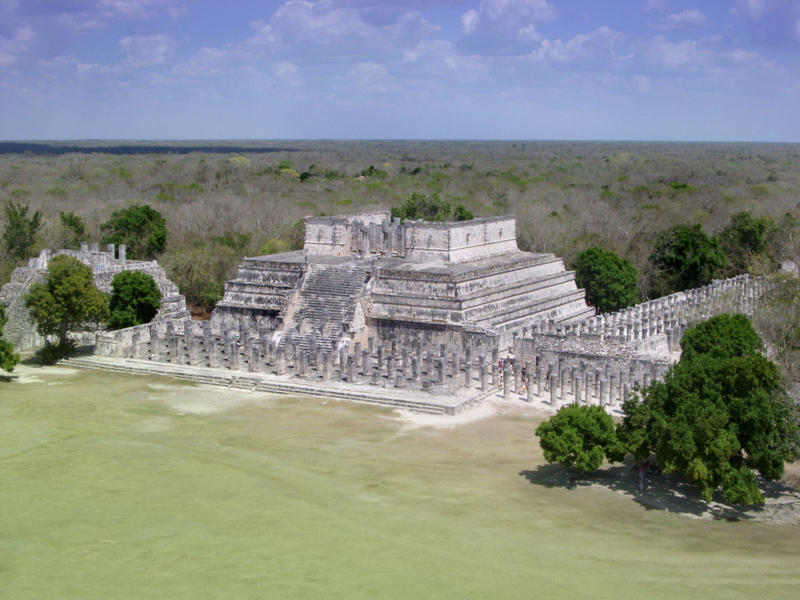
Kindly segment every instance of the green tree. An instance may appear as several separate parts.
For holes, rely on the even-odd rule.
[[[85,230],[85,224],[82,218],[71,211],[59,211],[60,228],[58,244],[58,248],[79,249],[81,244],[89,240]]]
[[[710,501],[715,490],[720,489],[726,502],[733,504],[763,503],[764,499],[758,488],[755,471],[770,481],[782,477],[785,462],[798,458],[798,410],[783,389],[783,381],[776,366],[758,352],[759,342],[748,320],[741,316],[720,315],[687,331],[682,358],[668,373],[663,382],[656,382],[644,390],[640,397],[629,398],[623,405],[625,416],[617,435],[639,460],[654,452],[660,467],[666,472],[680,473],[700,489],[703,498]]]
[[[568,467],[575,467],[585,472],[597,469],[602,463],[604,456],[611,461],[620,461],[624,456],[624,448],[619,442],[616,435],[613,421],[601,406],[593,405],[568,404],[564,406],[550,419],[537,427],[536,432],[546,460],[560,463]]]
[[[114,212],[109,220],[101,225],[101,229],[108,233],[101,238],[101,243],[108,244],[125,244],[127,248],[127,256],[132,259],[143,260],[153,259],[166,249],[167,237],[166,222],[161,214],[147,205],[133,205],[124,210]]]
[[[789,380],[796,383],[800,382],[800,281],[793,276],[781,275],[772,278],[773,290],[767,297],[761,299],[753,316],[754,325],[770,349],[772,358],[780,366],[785,377]]]
[[[719,236],[720,245],[726,256],[728,265],[725,273],[729,276],[747,273],[753,262],[759,260],[768,264],[772,262],[768,252],[770,241],[777,231],[775,223],[768,217],[754,218],[750,213],[745,211],[732,216],[730,224],[723,229]]]
[[[2,304],[0,304],[0,369],[10,373],[19,360],[19,355],[13,352],[13,346],[8,342],[2,339],[2,335],[3,327],[7,320],[4,313],[4,309]]]
[[[716,238],[707,236],[702,230],[699,224],[693,225],[678,225],[665,230],[658,236],[649,259],[654,268],[650,289],[652,296],[660,296],[701,286],[722,275],[726,264],[725,256]]]
[[[435,193],[430,197],[424,194],[413,193],[411,197],[401,205],[391,209],[391,218],[400,218],[406,220],[415,220],[420,219],[428,221],[459,221],[470,220],[474,218],[470,211],[460,204],[453,208],[450,203],[442,199]]]
[[[52,335],[58,335],[59,346],[66,349],[70,346],[68,340],[68,332],[89,323],[106,323],[109,315],[107,297],[93,285],[91,269],[74,258],[59,254],[50,261],[46,282],[33,284],[24,300],[26,305],[30,310],[39,332],[45,338]]]
[[[4,207],[6,220],[3,241],[8,255],[16,261],[26,260],[30,255],[35,243],[35,237],[42,225],[42,216],[40,211],[35,211],[32,216],[28,218],[29,205],[8,201]]]
[[[110,313],[110,327],[114,330],[150,322],[160,308],[162,295],[154,280],[149,274],[139,271],[131,271],[125,270],[115,275],[111,282],[112,292],[109,303]]]
[[[602,312],[612,312],[636,304],[638,297],[638,290],[637,286],[638,274],[636,268],[627,260],[618,256],[613,252],[604,250],[598,247],[590,247],[576,255],[572,267],[576,273],[576,282],[578,286],[586,290],[587,301]]]

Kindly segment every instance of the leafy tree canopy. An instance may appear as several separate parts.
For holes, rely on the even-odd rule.
[[[761,257],[767,261],[771,262],[767,252],[770,240],[777,233],[777,228],[774,222],[768,217],[755,218],[748,212],[741,212],[732,216],[730,224],[723,229],[719,236],[720,245],[727,258],[728,264],[726,274],[730,276],[746,273],[754,259]]]
[[[635,304],[638,299],[638,290],[637,286],[638,274],[634,266],[627,260],[618,256],[613,252],[604,250],[598,247],[590,247],[576,255],[572,267],[576,273],[576,281],[578,286],[586,290],[587,301],[602,312],[612,312]]]
[[[88,241],[88,236],[85,230],[85,224],[82,218],[71,211],[59,211],[60,229],[60,238],[57,243],[59,248],[76,249],[80,248],[81,243]]]
[[[101,239],[101,243],[108,244],[125,244],[127,248],[127,256],[132,259],[145,260],[154,258],[166,249],[167,236],[166,223],[161,213],[147,205],[132,205],[126,209],[114,212],[109,220],[101,225],[101,229],[107,233]]]
[[[696,325],[688,329],[681,340],[682,360],[691,360],[699,355],[706,354],[718,359],[723,359],[743,356],[757,353],[763,346],[761,339],[753,328],[748,318],[742,314],[721,314]]]
[[[392,207],[391,212],[392,218],[400,218],[406,220],[414,220],[421,219],[427,221],[462,221],[474,219],[472,213],[461,204],[456,205],[454,209],[449,202],[440,199],[439,195],[434,193],[430,198],[424,194],[414,193],[407,201],[398,207]]]
[[[139,271],[122,271],[114,276],[111,283],[112,291],[109,303],[110,313],[110,328],[117,329],[133,326],[150,322],[160,308],[162,295],[154,280],[149,274]]]
[[[721,276],[726,265],[725,256],[716,238],[706,236],[699,224],[674,226],[661,233],[657,239],[649,259],[655,270],[651,286],[651,295],[660,296],[705,285],[715,278]]]
[[[604,456],[616,461],[622,460],[625,451],[617,439],[613,421],[602,407],[576,404],[564,405],[550,420],[541,424],[536,430],[545,458],[550,462],[557,462],[569,467],[576,467],[585,472],[597,469],[602,463]]]
[[[629,450],[640,460],[654,452],[660,467],[666,472],[680,473],[699,488],[703,497],[710,501],[715,490],[721,488],[725,501],[732,504],[763,503],[764,499],[758,488],[755,471],[770,481],[782,477],[785,462],[798,458],[798,410],[783,389],[782,379],[776,365],[757,352],[757,336],[745,317],[721,315],[687,331],[682,358],[669,372],[663,382],[656,382],[643,391],[641,398],[630,398],[623,404],[625,418],[617,433]]]
[[[3,305],[0,303],[0,369],[10,373],[19,360],[19,355],[13,352],[13,346],[8,342],[1,339],[2,335],[3,327],[7,320],[4,313]]]
[[[30,255],[35,243],[35,237],[42,225],[42,216],[40,211],[35,211],[32,216],[28,218],[29,205],[10,201],[5,204],[4,209],[6,223],[3,238],[4,245],[8,255],[17,261],[26,260]]]
[[[93,285],[91,269],[74,258],[59,254],[50,261],[46,282],[33,284],[25,298],[25,304],[30,310],[39,332],[43,337],[58,335],[60,344],[64,346],[68,345],[67,335],[70,330],[78,328],[87,323],[106,323],[109,315],[107,297]]]

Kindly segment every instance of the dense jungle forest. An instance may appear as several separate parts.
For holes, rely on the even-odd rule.
[[[747,211],[754,217],[768,217],[783,230],[780,254],[796,256],[797,219],[800,215],[800,145],[786,144],[583,142],[313,141],[111,142],[0,143],[0,201],[9,220],[8,207],[28,208],[27,218],[41,212],[31,254],[44,247],[55,247],[102,239],[101,227],[114,213],[133,205],[147,205],[165,216],[167,231],[166,249],[157,257],[190,301],[200,308],[210,309],[241,257],[301,247],[303,217],[396,207],[415,194],[463,205],[476,217],[516,214],[520,249],[563,255],[568,266],[578,252],[595,245],[629,259],[638,270],[641,299],[653,294],[648,284],[654,239],[667,228],[678,224],[699,225],[709,237],[723,230],[735,214]],[[12,256],[4,245],[2,281],[22,258]]]

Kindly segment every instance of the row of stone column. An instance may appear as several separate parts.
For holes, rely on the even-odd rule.
[[[196,323],[188,319],[183,322],[167,321],[165,325],[152,322],[147,328],[136,328],[131,333],[130,343],[119,351],[118,355],[164,362],[259,372],[270,372],[280,375],[290,373],[302,377],[327,380],[335,378],[351,382],[361,382],[402,387],[413,385],[432,390],[439,386],[487,389],[498,384],[498,374],[492,366],[498,363],[498,349],[481,353],[469,347],[463,352],[441,343],[435,350],[419,341],[411,344],[401,344],[394,341],[385,345],[376,343],[375,338],[369,338],[366,347],[356,341],[351,351],[320,348],[308,349],[292,343],[281,344],[271,340],[271,332],[263,330],[257,333],[225,331],[218,333],[213,332],[209,321]]]
[[[706,286],[674,294],[636,305],[614,313],[600,314],[573,326],[573,332],[589,334],[614,335],[630,340],[634,340],[690,325],[710,317],[722,310],[733,310],[751,315],[759,298],[767,291],[766,283],[760,279],[751,278],[746,274],[727,279],[714,281]]]
[[[626,363],[601,363],[556,361],[548,362],[539,355],[528,360],[505,358],[501,364],[503,397],[508,397],[512,394],[524,397],[529,403],[537,399],[547,401],[553,406],[574,402],[607,406],[620,406],[637,385],[641,388],[647,387],[655,380],[661,380],[668,369],[668,364],[637,360]]]

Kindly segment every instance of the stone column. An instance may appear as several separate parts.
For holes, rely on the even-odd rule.
[[[491,383],[492,387],[497,386],[497,381],[499,366],[499,348],[493,348],[491,352],[491,362],[490,367],[491,379]]]
[[[616,375],[612,373],[609,377],[609,405],[614,406],[617,402],[618,391],[618,387]]]
[[[228,348],[229,356],[229,368],[232,370],[238,370],[239,366],[239,353],[238,344],[235,339],[230,339]]]
[[[464,386],[468,388],[472,385],[472,380],[473,376],[472,371],[472,363],[471,356],[469,361],[465,363],[464,370]]]
[[[260,345],[257,343],[252,343],[251,346],[251,353],[249,363],[249,370],[252,372],[261,372],[261,354]]]
[[[352,384],[355,380],[355,356],[349,356],[347,362],[347,381]]]
[[[286,366],[285,349],[281,347],[277,347],[275,355],[276,355],[276,374],[280,376],[286,374]]]
[[[436,367],[437,383],[442,385],[444,382],[444,359],[438,358],[435,362]]]
[[[362,375],[367,376],[369,375],[370,367],[369,361],[370,357],[369,351],[364,350],[361,352],[362,366]]]
[[[486,365],[486,356],[482,354],[479,357],[479,366],[480,387],[481,391],[486,391],[487,387],[487,383],[486,378],[487,378]]]
[[[543,393],[544,389],[544,384],[546,373],[543,361],[540,361],[537,367],[537,383],[537,396],[541,397]]]
[[[331,363],[331,354],[327,351],[323,351],[322,356],[322,366],[321,364],[322,377],[324,381],[330,380],[332,368]]]
[[[514,358],[512,363],[514,370],[514,393],[518,395],[521,394],[521,368],[520,361],[518,358]]]
[[[557,377],[554,371],[549,375],[550,397],[550,403],[554,408],[557,404],[557,392],[556,388],[557,384]]]
[[[418,382],[420,377],[419,360],[417,356],[413,356],[411,360],[411,364],[412,378],[414,381]]]
[[[131,350],[130,354],[132,358],[140,358],[140,351],[141,353],[140,344],[140,330],[136,329],[131,336]]]
[[[529,370],[528,372],[528,380],[526,388],[526,398],[528,403],[532,403],[534,398],[533,385],[532,379]]]
[[[509,396],[509,382],[510,378],[509,363],[508,359],[503,359],[503,397],[506,398]]]
[[[193,324],[191,318],[187,319],[184,319],[184,342],[186,346],[187,354],[187,364],[192,365],[197,364],[196,353],[196,343],[193,331]]]

